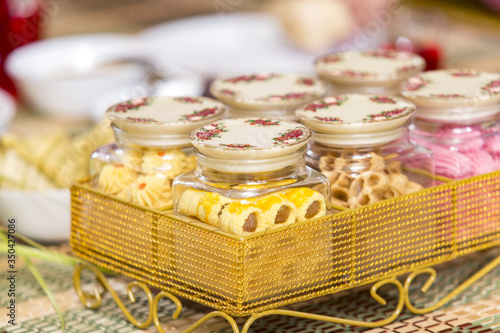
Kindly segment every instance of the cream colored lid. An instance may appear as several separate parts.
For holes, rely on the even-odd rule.
[[[193,129],[219,119],[225,110],[225,106],[221,103],[213,99],[204,97],[147,97],[129,100],[112,106],[105,112],[115,126],[130,134],[150,135],[161,134],[184,134],[186,138]]]
[[[301,148],[306,145],[311,136],[311,132],[306,126],[293,122],[281,120],[262,118],[254,118],[250,119],[232,119],[220,121],[199,128],[190,133],[190,138],[191,142],[199,151],[208,156],[229,159],[245,159],[253,158],[258,159],[273,158],[287,155],[297,151]]]
[[[318,74],[324,79],[334,84],[366,86],[371,85],[393,85],[410,76],[416,75],[424,69],[425,65],[425,60],[421,57],[415,54],[407,52],[390,50],[376,50],[374,51],[352,51],[327,54],[318,58],[315,62],[315,67]]]
[[[212,83],[210,87],[210,91],[217,99],[233,107],[257,109],[263,110],[271,108],[282,107],[291,105],[295,107],[299,105],[320,97],[324,95],[326,91],[326,85],[320,80],[313,78],[287,74],[265,73],[249,75],[240,76],[222,80],[217,80]]]
[[[409,119],[415,110],[415,105],[409,102],[399,98],[375,95],[345,94],[315,101],[297,110],[296,113],[300,120],[314,131],[313,139],[327,144],[338,145],[373,145],[391,141],[396,139],[404,133]]]
[[[416,116],[431,119],[449,121],[457,120],[461,121],[479,119],[493,116],[499,111],[500,93],[500,74],[494,73],[479,72],[474,70],[445,70],[429,71],[408,79],[402,88],[402,95],[416,104],[418,108]]]

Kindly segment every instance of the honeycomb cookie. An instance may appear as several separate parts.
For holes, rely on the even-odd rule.
[[[402,173],[401,161],[393,159],[397,156],[391,155],[383,157],[376,153],[370,153],[371,157],[367,160],[353,160],[357,153],[352,150],[348,150],[339,155],[341,157],[323,156],[320,160],[320,170],[329,179],[331,186],[331,190],[332,204],[338,206],[349,208],[356,208],[361,206],[396,197],[421,190],[423,186],[415,182],[409,180],[407,176]],[[344,169],[365,170],[358,173],[348,173]]]

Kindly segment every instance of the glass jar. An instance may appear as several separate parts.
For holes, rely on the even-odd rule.
[[[393,97],[371,95],[347,94],[322,99],[309,104],[297,111],[297,115],[313,132],[306,159],[308,165],[321,172],[329,178],[331,189],[332,205],[338,209],[353,208],[421,190],[425,187],[433,186],[434,160],[432,153],[427,149],[410,142],[408,126],[415,107],[412,103]]]
[[[297,120],[295,113],[296,108],[303,104],[323,96],[326,91],[326,84],[315,78],[284,74],[268,73],[259,74],[240,76],[222,80],[217,80],[212,83],[210,87],[211,94],[228,106],[228,110],[225,115],[225,118],[244,118],[255,117],[259,118],[263,117],[294,121]]]
[[[115,196],[121,199],[148,207],[163,209],[171,208],[172,202],[171,184],[176,175],[195,169],[195,159],[189,139],[189,133],[198,126],[208,124],[221,118],[225,108],[223,104],[209,98],[201,97],[147,97],[126,101],[110,107],[107,111],[107,116],[111,119],[116,143],[101,147],[92,154],[91,161],[91,185],[109,195]]]
[[[196,170],[179,176],[174,181],[174,213],[194,218],[211,225],[239,235],[243,235],[322,216],[329,212],[329,189],[327,177],[305,166],[304,156],[311,133],[307,127],[297,123],[266,118],[259,119],[241,119],[223,120],[193,131],[190,136],[197,158]]]
[[[411,140],[432,150],[436,158],[436,174],[453,179],[463,179],[490,172],[500,169],[500,136],[498,116],[500,109],[500,74],[487,73],[470,70],[441,70],[439,71],[430,71],[409,79],[402,88],[402,93],[404,97],[414,102],[417,106],[411,133]]]
[[[372,51],[352,51],[327,54],[318,58],[315,62],[315,67],[316,71],[321,78],[328,82],[329,88],[327,96],[353,93],[362,94],[395,95],[399,95],[399,86],[408,78],[421,72],[425,66],[425,62],[423,58],[415,54],[403,51],[387,50],[376,50]]]

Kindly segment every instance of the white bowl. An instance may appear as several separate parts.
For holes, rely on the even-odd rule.
[[[11,189],[0,189],[0,223],[5,225],[9,219],[15,218],[15,230],[16,232],[36,241],[43,242],[60,242],[69,240],[71,222],[70,213],[70,194],[69,189],[59,189],[40,191],[12,190]]]
[[[218,77],[231,76],[259,72],[289,72],[305,74],[314,74],[312,63],[316,55],[304,53],[289,46],[284,32],[279,21],[269,13],[229,13],[222,15],[212,14],[179,19],[160,24],[147,29],[138,36],[144,43],[150,54],[156,55],[158,60],[166,59],[186,69],[201,75],[211,77]]]
[[[16,104],[12,96],[4,90],[0,88],[0,135],[4,133],[8,124],[14,116],[16,107]]]
[[[144,53],[139,40],[131,36],[116,34],[95,34],[61,37],[43,40],[26,45],[13,51],[6,60],[6,70],[29,103],[41,112],[55,116],[79,118],[88,118],[92,103],[109,90],[131,88],[141,84],[145,76],[145,70],[143,66],[137,63],[124,63],[104,66],[124,59],[133,59],[142,57]]]

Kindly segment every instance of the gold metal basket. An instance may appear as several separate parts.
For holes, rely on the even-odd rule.
[[[76,255],[94,264],[174,294],[235,316],[244,316],[351,288],[440,263],[500,244],[500,171],[460,181],[456,181],[411,194],[312,220],[302,222],[245,237],[239,237],[201,223],[178,217],[169,213],[137,206],[109,196],[89,187],[87,183],[79,183],[71,186],[72,220],[71,245]]]

